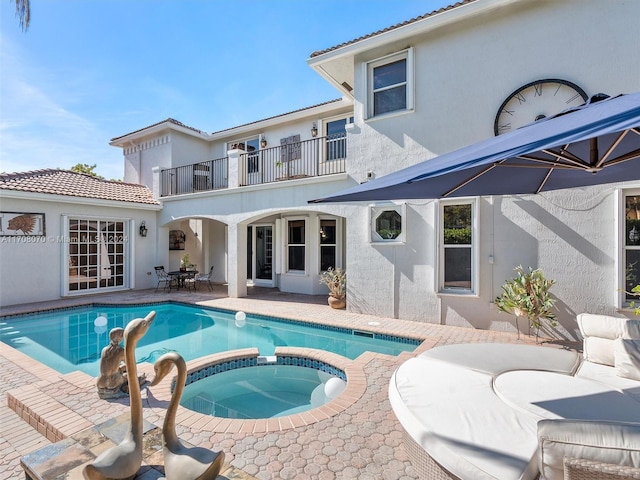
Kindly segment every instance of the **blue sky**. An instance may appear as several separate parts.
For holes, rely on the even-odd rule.
[[[50,168],[69,168],[78,163],[97,164],[96,172],[107,178],[123,178],[122,150],[108,145],[110,139],[172,117],[192,127],[212,132],[337,98],[341,95],[305,63],[311,52],[324,49],[445,6],[455,0],[323,0],[314,2],[291,0],[31,0],[31,25],[26,34],[20,29],[12,1],[0,1],[0,172],[11,172]]]

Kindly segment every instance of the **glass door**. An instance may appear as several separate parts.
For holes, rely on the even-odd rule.
[[[254,283],[273,286],[273,225],[256,225],[254,228],[255,232],[254,260],[253,270],[254,272]]]

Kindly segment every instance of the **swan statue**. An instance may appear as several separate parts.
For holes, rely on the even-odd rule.
[[[187,377],[187,371],[186,364],[182,356],[176,352],[170,352],[161,356],[154,364],[155,376],[149,386],[152,387],[158,384],[172,369],[173,365],[177,367],[178,376],[165,417],[163,425],[163,449],[165,476],[167,480],[212,480],[217,477],[222,467],[224,459],[224,452],[217,453],[201,447],[186,448],[180,441],[175,430],[175,425],[177,410],[185,385]]]
[[[142,463],[143,431],[143,413],[141,393],[137,372],[135,353],[136,344],[147,332],[156,315],[155,311],[151,311],[146,317],[134,319],[128,323],[124,331],[125,349],[125,360],[130,400],[130,430],[120,444],[105,451],[97,457],[93,463],[86,466],[83,470],[83,475],[86,480],[97,480],[130,479],[134,477]]]

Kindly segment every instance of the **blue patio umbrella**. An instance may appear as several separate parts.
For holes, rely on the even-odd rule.
[[[584,105],[567,110],[555,116],[540,120],[516,130],[442,155],[321,199],[312,200],[308,203],[392,200],[537,193],[544,191],[640,179],[640,92],[612,97],[600,94],[593,97]]]

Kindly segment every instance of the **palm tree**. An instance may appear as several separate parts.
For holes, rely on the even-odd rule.
[[[15,0],[16,10],[16,15],[19,19],[20,25],[23,31],[27,32],[30,22],[30,4],[29,0]]]

